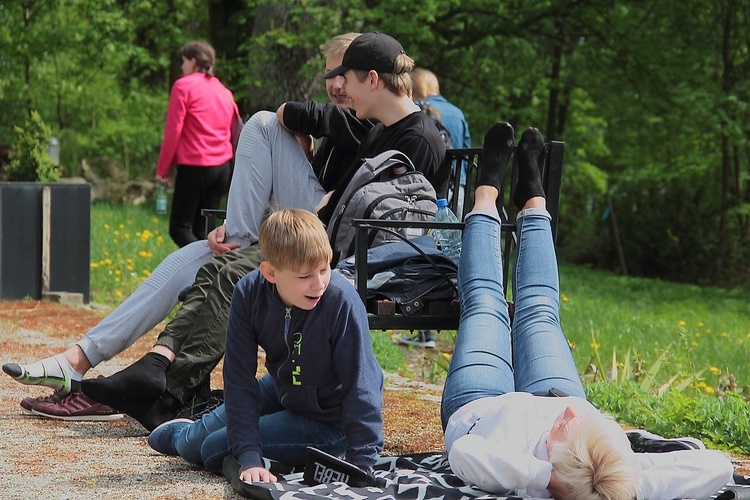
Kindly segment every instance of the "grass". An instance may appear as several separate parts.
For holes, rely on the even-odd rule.
[[[92,206],[91,215],[91,250],[90,289],[91,301],[112,306],[116,306],[135,289],[166,256],[177,248],[168,235],[168,215],[156,215],[151,204],[139,206],[97,203]]]
[[[648,429],[666,436],[693,435],[719,448],[750,454],[750,418],[746,403],[750,395],[750,311],[747,307],[748,289],[729,290],[621,276],[562,263],[560,270],[562,323],[590,399],[603,410],[611,413],[623,423]],[[97,204],[92,207],[91,279],[91,300],[113,306],[121,303],[176,246],[168,236],[168,217],[155,215],[152,204],[140,207]],[[374,350],[384,370],[439,383],[444,379],[455,332],[441,332],[441,350],[426,352],[418,373],[410,373],[405,349],[393,344],[390,332],[372,332]],[[613,359],[618,372],[612,374]]]
[[[584,372],[601,357],[604,367],[611,364],[612,352],[622,360],[629,350],[642,371],[662,359],[659,371],[664,375],[683,377],[699,374],[708,393],[716,390],[722,379],[733,378],[739,388],[750,386],[750,358],[747,354],[750,343],[750,310],[747,306],[748,290],[729,290],[615,275],[571,265],[561,265],[561,316],[563,327],[570,342],[580,372]]]

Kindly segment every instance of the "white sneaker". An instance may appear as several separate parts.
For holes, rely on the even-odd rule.
[[[419,330],[418,332],[410,336],[399,336],[399,344],[409,345],[426,348],[436,348],[436,343],[434,339],[434,332],[430,330]]]

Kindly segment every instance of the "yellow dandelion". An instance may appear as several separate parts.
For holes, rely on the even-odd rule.
[[[152,218],[152,222],[154,223],[158,223],[159,221],[159,219],[157,218]]]
[[[129,265],[125,268],[129,271],[133,271],[134,267],[131,265]]]
[[[695,336],[698,337],[702,336],[701,335],[701,333],[699,332],[695,332]]]
[[[115,271],[115,275],[118,275],[118,277],[121,273],[122,272],[118,269],[116,270]]]
[[[708,369],[713,373],[719,373],[719,368],[714,366],[712,366]]]
[[[151,272],[150,270],[146,269],[145,269],[142,271],[143,273],[146,277],[150,276]]]
[[[451,355],[448,353],[442,353],[442,356],[446,359],[450,360],[451,359]]]
[[[681,320],[679,322],[678,320],[678,325],[681,326],[686,326],[686,321],[682,320]]]
[[[568,302],[569,300],[569,299],[565,294],[561,294],[561,300],[564,302]]]
[[[706,329],[705,332],[707,334],[711,334],[711,329]]]
[[[125,227],[125,225],[121,223],[118,227],[121,229],[124,229]]]
[[[104,229],[110,229],[110,225],[106,223],[104,225]]]
[[[90,267],[93,268],[98,268],[100,264],[93,262],[91,264],[90,262]]]
[[[118,243],[119,243],[118,239],[113,239],[113,243],[117,244]]]
[[[569,340],[568,341],[568,342],[570,349],[575,349],[576,346],[574,342]]]
[[[709,394],[714,394],[715,392],[714,388],[709,386],[706,386],[704,389],[705,392]]]
[[[704,321],[703,323],[702,321],[698,323],[698,327],[703,327],[704,325]]]
[[[698,343],[694,341],[691,343],[692,347],[697,347],[698,345]]]
[[[726,332],[722,332],[721,335],[721,337],[725,338],[728,337],[728,333]]]
[[[701,381],[697,383],[697,387],[702,388],[702,387],[706,387],[706,385],[705,381]]]
[[[119,297],[122,297],[124,295],[122,291],[118,290],[116,292],[115,290],[115,294]]]

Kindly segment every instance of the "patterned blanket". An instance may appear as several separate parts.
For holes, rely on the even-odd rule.
[[[354,488],[340,482],[310,486],[303,484],[303,473],[277,463],[268,461],[266,465],[279,479],[278,483],[249,484],[238,480],[238,469],[236,461],[232,460],[225,461],[223,473],[238,493],[245,497],[263,500],[322,499],[349,499],[354,500],[369,499],[376,500],[405,499],[426,500],[430,499],[453,500],[485,499],[502,500],[520,499],[515,496],[499,496],[487,493],[464,483],[451,470],[445,454],[436,454],[428,453],[389,457],[381,457],[375,466],[375,476],[385,481],[385,486]],[[715,499],[750,499],[750,476],[735,475],[735,485],[728,485],[710,498]]]

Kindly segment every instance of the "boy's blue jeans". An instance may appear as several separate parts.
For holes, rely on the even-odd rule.
[[[512,332],[504,292],[499,220],[477,211],[467,215],[458,275],[459,291],[462,307],[457,337],[442,397],[442,415],[443,429],[452,414],[464,405],[476,399],[495,396],[514,391],[540,393],[556,388],[570,395],[585,398],[583,388],[566,339],[560,326],[558,270],[551,231],[549,214],[543,209],[528,209],[519,213],[516,224],[518,239],[517,254],[512,284],[515,309]]]
[[[341,455],[346,449],[349,443],[339,425],[302,416],[283,408],[276,394],[271,377],[265,374],[259,381],[261,396],[261,405],[260,430],[262,441],[262,456],[292,466],[305,465],[307,458],[307,446],[313,446],[334,455]],[[181,430],[175,438],[175,446],[180,456],[192,463],[203,466],[209,471],[220,471],[225,457],[229,454],[225,406],[223,405]]]

